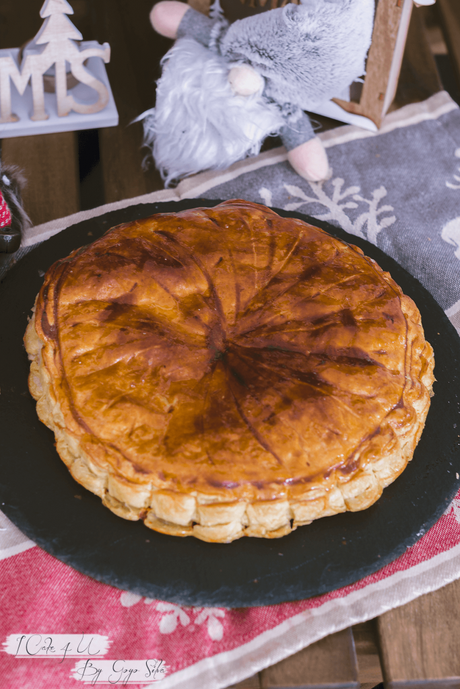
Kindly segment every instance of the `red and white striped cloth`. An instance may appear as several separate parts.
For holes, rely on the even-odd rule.
[[[0,228],[7,227],[11,225],[12,219],[11,212],[0,190]]]
[[[361,580],[332,592],[305,600],[262,607],[231,609],[208,607],[190,607],[142,597],[93,580],[54,558],[28,540],[0,513],[0,668],[1,686],[7,689],[47,689],[54,686],[63,689],[83,689],[88,685],[75,677],[76,658],[19,657],[3,652],[8,637],[19,638],[21,634],[43,635],[70,634],[107,636],[111,646],[105,657],[111,661],[155,659],[163,660],[167,670],[166,677],[157,685],[145,680],[128,684],[135,689],[217,689],[231,685],[284,658],[326,635],[378,615],[455,580],[460,574],[460,490],[443,516],[419,541],[395,561]]]

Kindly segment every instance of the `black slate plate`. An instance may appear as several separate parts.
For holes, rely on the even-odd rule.
[[[378,503],[363,512],[342,514],[317,521],[279,540],[244,538],[229,544],[208,544],[192,538],[175,538],[152,532],[141,523],[123,521],[101,505],[100,499],[82,488],[73,480],[54,449],[54,435],[36,418],[35,403],[28,392],[27,379],[29,366],[22,339],[34,299],[42,284],[41,276],[53,262],[78,247],[96,239],[113,225],[157,212],[167,212],[195,206],[214,206],[217,202],[197,199],[191,201],[134,206],[77,224],[39,246],[10,271],[0,289],[0,390],[0,507],[23,532],[53,556],[95,579],[142,595],[183,604],[235,607],[271,604],[310,597],[344,586],[374,572],[403,553],[441,516],[458,489],[460,468],[460,341],[454,328],[430,294],[392,259],[372,245],[323,222],[295,213],[279,213],[304,219],[361,248],[388,271],[420,308],[428,341],[433,345],[436,359],[435,393],[424,432],[412,462],[398,480],[386,489]]]

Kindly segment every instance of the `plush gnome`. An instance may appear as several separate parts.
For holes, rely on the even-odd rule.
[[[14,253],[20,246],[23,229],[31,225],[30,220],[24,210],[21,198],[21,190],[25,183],[24,178],[19,170],[14,166],[4,166],[0,161],[0,253]]]
[[[241,19],[229,25],[218,10],[213,17],[207,17],[182,2],[167,0],[155,4],[151,12],[151,23],[158,33],[177,40],[163,60],[163,73],[157,85],[156,106],[141,116],[144,121],[144,143],[151,147],[154,160],[167,184],[206,169],[223,169],[248,155],[257,154],[264,139],[269,135],[279,134],[288,152],[288,160],[300,176],[311,181],[319,181],[328,177],[327,155],[305,112],[339,94],[365,73],[365,61],[373,30],[374,0],[302,0],[302,5],[291,4]]]

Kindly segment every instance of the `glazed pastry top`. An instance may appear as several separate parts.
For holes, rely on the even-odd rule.
[[[366,461],[365,445],[372,439],[373,454],[378,450],[378,437],[390,414],[402,424],[409,421],[414,409],[405,403],[404,388],[417,385],[407,364],[408,324],[401,306],[402,299],[418,324],[419,314],[391,277],[357,249],[300,220],[283,218],[267,208],[244,201],[232,201],[217,206],[159,215],[116,227],[94,243],[57,262],[48,272],[36,306],[36,330],[44,345],[42,356],[68,431],[80,440],[81,448],[102,466],[109,465],[126,480],[168,489],[217,494],[223,498],[264,499],[298,494],[333,477],[345,481]],[[411,360],[425,344],[416,336]]]

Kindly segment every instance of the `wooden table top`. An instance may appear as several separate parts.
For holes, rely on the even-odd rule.
[[[72,0],[73,22],[87,40],[108,41],[113,51],[107,70],[120,117],[119,126],[105,129],[3,139],[1,149],[2,161],[21,167],[28,181],[23,202],[35,225],[85,209],[158,190],[164,186],[156,169],[143,170],[142,126],[131,122],[154,103],[154,82],[159,76],[159,61],[170,46],[170,41],[154,34],[147,19],[154,0]],[[386,687],[460,687],[460,580],[374,619],[334,634],[235,686],[239,689],[265,689],[329,687],[340,688],[373,687],[383,681]],[[460,84],[460,0],[438,0],[435,8],[420,8],[413,13],[395,106],[425,99],[442,88],[432,49],[443,55],[438,61],[446,88],[458,89]],[[0,11],[0,48],[19,47],[35,35],[42,23],[39,12],[44,0],[2,0]],[[322,119],[325,128],[339,124]]]

